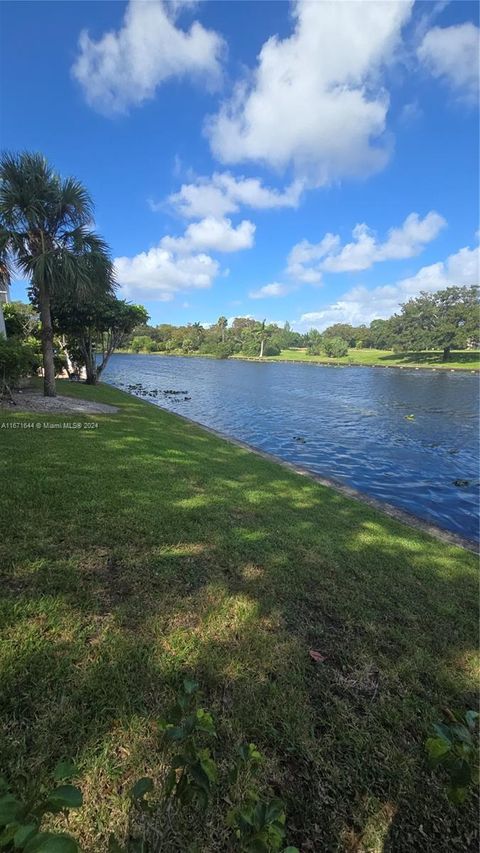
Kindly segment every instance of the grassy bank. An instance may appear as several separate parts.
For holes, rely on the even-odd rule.
[[[465,709],[475,703],[477,564],[474,555],[438,542],[364,506],[219,439],[163,411],[107,387],[64,386],[61,392],[119,405],[118,414],[56,417],[0,414],[0,421],[99,423],[95,429],[5,429],[0,432],[2,500],[0,640],[1,770],[21,792],[46,779],[60,757],[75,758],[86,804],[69,822],[88,853],[104,853],[109,830],[125,832],[132,818],[125,791],[141,775],[161,776],[164,759],[153,721],[165,714],[184,675],[194,675],[204,689],[204,703],[217,716],[217,758],[226,764],[242,740],[254,741],[267,756],[262,783],[287,802],[289,842],[304,851],[462,851],[475,848],[476,810],[472,800],[459,810],[448,804],[441,775],[428,772],[422,745],[444,706]],[[207,819],[186,814],[161,825],[167,851],[187,851],[194,838],[200,851],[230,851],[230,836],[223,823],[225,804],[218,797]],[[327,660],[314,664],[308,650],[319,650]]]
[[[442,352],[418,352],[396,353],[387,350],[359,349],[350,349],[347,356],[340,358],[329,358],[324,355],[313,356],[305,349],[284,350],[277,356],[267,357],[267,361],[278,361],[282,360],[326,364],[396,367],[451,369],[463,369],[480,370],[480,352],[469,350],[452,352],[451,359],[447,362],[442,361]]]

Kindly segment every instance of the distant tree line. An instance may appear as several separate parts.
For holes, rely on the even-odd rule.
[[[290,348],[306,348],[310,354],[337,358],[345,356],[350,348],[389,350],[399,352],[431,350],[441,350],[445,361],[449,359],[451,351],[455,349],[475,348],[479,346],[479,287],[450,287],[435,293],[424,293],[402,305],[400,312],[387,319],[375,319],[368,325],[355,326],[345,323],[337,323],[320,332],[314,328],[304,334],[292,330],[288,321],[283,327],[244,317],[237,317],[229,324],[224,316],[208,327],[198,323],[177,326],[169,324],[149,325],[145,322],[135,327],[130,334],[125,336],[124,347],[136,352],[197,353],[223,358],[236,354],[254,357],[274,356]]]

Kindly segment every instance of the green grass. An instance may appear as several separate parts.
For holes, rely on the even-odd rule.
[[[473,800],[458,810],[447,803],[442,777],[427,770],[423,743],[443,706],[465,709],[476,703],[477,595],[476,559],[471,553],[441,543],[319,485],[227,443],[159,409],[107,387],[63,386],[62,393],[117,404],[119,413],[84,417],[1,414],[0,422],[98,422],[97,429],[1,429],[0,654],[1,770],[23,794],[47,779],[60,757],[76,759],[86,804],[68,825],[89,853],[104,852],[109,831],[124,833],[132,820],[126,792],[134,779],[147,774],[161,780],[165,758],[156,736],[154,719],[165,714],[184,675],[193,675],[202,685],[205,703],[217,718],[217,755],[223,768],[243,739],[255,742],[267,756],[262,783],[287,802],[289,841],[305,851],[462,851],[475,848],[476,812]],[[166,851],[187,851],[194,838],[200,851],[233,850],[222,816],[227,808],[219,796],[208,816],[176,815],[160,827]],[[313,647],[328,658],[316,665],[308,655]]]
[[[465,369],[480,370],[480,352],[472,350],[453,351],[449,362],[442,362],[443,352],[416,352],[396,353],[386,350],[362,349],[350,349],[347,356],[340,358],[329,358],[324,355],[316,356],[310,355],[306,349],[291,349],[282,351],[279,355],[266,358],[265,360],[274,361],[284,360],[328,364],[394,367],[413,367],[449,369]]]

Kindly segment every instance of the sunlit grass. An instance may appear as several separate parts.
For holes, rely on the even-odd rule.
[[[86,417],[99,423],[97,431],[2,430],[0,465],[2,507],[0,633],[1,770],[22,793],[46,779],[59,758],[69,756],[77,761],[86,805],[70,824],[88,853],[105,850],[109,831],[125,832],[132,818],[126,793],[134,778],[151,774],[162,783],[165,758],[155,732],[154,720],[165,714],[184,675],[191,674],[203,685],[203,701],[217,717],[219,761],[227,764],[241,740],[255,741],[268,757],[262,783],[287,801],[289,840],[304,850],[353,850],[460,851],[472,847],[476,824],[473,802],[458,812],[447,803],[441,779],[427,770],[422,742],[444,706],[467,708],[477,701],[477,564],[472,554],[443,544],[209,434],[161,410],[107,387],[63,386],[62,393],[115,403],[119,413]],[[184,852],[195,837],[201,851],[229,851],[231,843],[222,818],[226,807],[219,796],[207,821],[195,816],[176,818],[170,849]],[[312,647],[327,657],[323,664],[314,664],[308,653]],[[0,420],[28,421],[32,416],[8,414]]]
[[[270,361],[282,361],[309,362],[336,365],[355,365],[389,367],[427,368],[446,369],[465,369],[480,370],[480,351],[471,350],[453,351],[448,362],[442,361],[443,353],[439,351],[397,353],[387,350],[363,349],[350,349],[347,356],[339,358],[330,358],[324,355],[311,355],[307,349],[296,349],[282,350],[278,356],[273,356],[263,359]]]

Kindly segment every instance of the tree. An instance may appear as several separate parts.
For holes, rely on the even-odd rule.
[[[40,335],[40,327],[39,316],[32,305],[28,303],[23,303],[19,301],[5,303],[4,310],[4,317],[6,329],[6,333],[8,337],[12,336],[24,340],[30,337]]]
[[[323,350],[323,336],[317,329],[313,328],[307,333],[307,347],[309,354],[314,355],[319,355]]]
[[[85,367],[87,384],[96,384],[107,364],[110,357],[114,350],[120,348],[127,336],[131,333],[132,329],[148,320],[148,313],[143,306],[130,304],[113,296],[105,296],[75,304],[69,301],[59,304],[55,302],[54,309],[55,325],[59,332],[65,335],[68,349],[73,361]]]
[[[226,317],[222,316],[218,318],[217,325],[217,326],[220,331],[221,335],[221,341],[223,345],[225,342],[225,336],[226,330],[228,326],[228,321]]]
[[[390,319],[386,320],[382,319],[375,319],[370,324],[369,335],[371,346],[376,349],[387,350],[392,348],[393,344],[393,337],[392,324]]]
[[[130,345],[132,350],[137,353],[142,352],[150,352],[154,351],[156,347],[155,342],[152,338],[147,335],[140,335],[133,337]]]
[[[31,300],[38,305],[42,328],[41,332],[44,376],[44,396],[56,396],[52,314],[52,300],[89,294],[100,288],[105,294],[113,291],[113,268],[106,243],[88,228],[93,216],[93,204],[89,194],[81,183],[73,177],[63,179],[56,174],[41,155],[26,152],[18,155],[4,154],[0,161],[0,258],[11,268],[12,262],[29,279]]]
[[[395,315],[392,319],[392,326],[397,346],[403,351],[408,350],[443,349],[443,361],[449,361],[451,349],[460,349],[466,347],[469,339],[478,334],[479,314],[479,286],[463,287],[454,286],[431,294],[423,291],[419,297],[410,300],[401,306],[402,310],[400,315]]]

